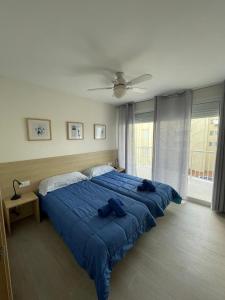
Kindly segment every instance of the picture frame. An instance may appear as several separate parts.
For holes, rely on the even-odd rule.
[[[26,118],[27,136],[28,141],[47,141],[52,140],[51,124],[51,120],[47,119],[31,118]]]
[[[67,123],[67,139],[70,140],[83,140],[84,138],[84,124],[81,122],[74,122],[70,121],[68,122]]]
[[[106,139],[106,125],[104,124],[94,124],[94,139],[95,139],[99,140]]]

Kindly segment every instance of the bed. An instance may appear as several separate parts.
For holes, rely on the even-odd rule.
[[[149,209],[152,215],[156,218],[164,215],[164,211],[171,201],[175,203],[180,204],[182,200],[180,196],[171,186],[161,183],[157,182],[153,182],[154,186],[155,186],[156,190],[155,192],[141,192],[137,191],[137,186],[141,184],[143,179],[123,173],[120,173],[114,170],[105,173],[101,175],[97,176],[91,178],[91,181],[97,184],[117,192],[121,194],[132,198],[136,200],[145,204]]]
[[[61,236],[72,252],[80,266],[84,268],[95,282],[97,294],[99,300],[104,300],[108,299],[110,282],[110,275],[114,264],[121,260],[126,253],[134,244],[140,235],[149,230],[155,225],[155,221],[146,206],[130,198],[105,188],[89,180],[82,180],[82,181],[68,185],[53,191],[48,192],[45,196],[40,195],[40,204],[43,212],[48,215],[56,230]],[[127,215],[121,218],[116,217],[113,213],[109,216],[105,218],[100,218],[97,212],[99,208],[106,204],[109,198],[119,198],[122,203]]]

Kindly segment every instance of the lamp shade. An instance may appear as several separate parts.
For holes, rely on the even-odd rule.
[[[11,198],[11,200],[16,200],[22,197],[20,196],[22,195],[17,194],[15,187],[15,183],[16,183],[20,186],[22,184],[19,180],[15,179],[14,178],[13,183],[14,194]]]

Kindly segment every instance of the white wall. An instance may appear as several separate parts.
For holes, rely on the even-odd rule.
[[[80,98],[60,92],[44,88],[27,83],[0,78],[0,162],[6,162],[40,158],[57,156],[113,149],[116,149],[116,112],[114,106]],[[25,117],[42,118],[51,119],[52,123],[52,141],[27,141],[25,121]],[[84,123],[84,140],[79,141],[69,140],[66,139],[66,121],[79,121]],[[107,136],[106,140],[94,140],[93,133],[93,123],[104,123],[107,127]]]

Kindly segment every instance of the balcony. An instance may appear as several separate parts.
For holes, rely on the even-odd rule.
[[[189,166],[188,189],[188,197],[196,199],[203,200],[211,203],[212,199],[213,182],[214,176],[214,171],[216,156],[216,151],[209,151],[195,150],[190,152]]]
[[[206,180],[198,177],[189,176],[188,179],[188,197],[193,199],[202,200],[206,202],[211,203],[212,199],[213,183],[214,182]]]

